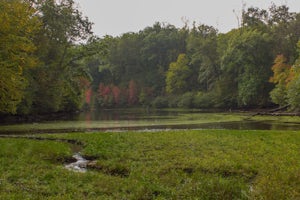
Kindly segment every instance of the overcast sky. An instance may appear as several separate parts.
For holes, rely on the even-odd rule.
[[[247,7],[252,6],[267,9],[273,1],[277,5],[285,4],[291,9],[289,11],[300,12],[300,0],[217,0],[75,0],[78,4],[79,8],[94,24],[93,29],[95,34],[102,37],[102,36],[107,35],[117,36],[127,32],[137,32],[148,26],[152,26],[156,22],[166,22],[181,28],[184,24],[182,19],[187,19],[192,23],[193,21],[213,26],[217,28],[221,32],[226,32],[234,28],[238,27],[238,21],[236,16],[240,16],[244,1]]]

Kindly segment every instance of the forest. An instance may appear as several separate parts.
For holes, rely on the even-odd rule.
[[[149,107],[158,108],[245,109],[283,107],[296,111],[300,109],[300,13],[290,12],[286,5],[272,5],[266,10],[254,7],[243,8],[239,27],[226,33],[221,33],[215,28],[209,25],[187,22],[179,28],[167,23],[158,22],[138,32],[129,32],[115,37],[111,36],[97,37],[92,32],[92,22],[82,14],[73,0],[63,0],[59,2],[52,0],[2,0],[0,4],[0,115],[10,114],[17,115],[40,114],[63,112],[72,112],[88,109],[135,107]]]

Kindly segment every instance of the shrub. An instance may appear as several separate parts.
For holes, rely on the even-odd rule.
[[[270,92],[270,96],[272,100],[273,103],[274,101],[274,103],[279,105],[280,106],[284,106],[288,104],[287,99],[287,91],[285,86],[283,85],[281,85],[277,84],[274,89]]]
[[[178,106],[179,100],[180,102],[180,97],[173,95],[171,96],[169,96],[168,99],[168,106],[171,108],[177,108]]]
[[[194,96],[193,103],[193,104],[195,108],[209,108],[214,107],[214,95],[211,93],[205,93],[199,92]]]
[[[194,96],[192,92],[188,92],[183,95],[181,97],[178,103],[178,107],[181,108],[192,108],[193,106],[193,98]]]
[[[288,86],[287,96],[288,100],[287,100],[291,107],[291,110],[294,110],[299,111],[300,109],[300,93],[299,95],[300,87],[300,76],[299,76],[292,80]]]
[[[156,108],[167,108],[168,106],[168,101],[166,97],[158,96],[160,97],[156,97],[152,103],[152,106]]]

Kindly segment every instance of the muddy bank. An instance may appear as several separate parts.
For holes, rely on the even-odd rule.
[[[72,145],[79,145],[83,147],[84,145],[84,143],[78,140],[72,139],[55,138],[40,137],[34,136],[30,136],[14,135],[0,135],[0,138],[4,138],[21,139],[29,139],[33,140],[48,141],[56,141],[61,142],[68,143]]]

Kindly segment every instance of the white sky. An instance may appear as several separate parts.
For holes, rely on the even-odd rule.
[[[179,0],[97,0],[75,0],[78,4],[79,9],[94,23],[93,30],[95,34],[101,37],[107,35],[117,36],[127,32],[137,32],[148,26],[152,26],[156,22],[166,22],[181,28],[184,24],[182,18],[188,19],[190,23],[195,22],[213,26],[221,32],[227,32],[233,28],[238,27],[238,22],[236,14],[240,17],[243,3],[248,7],[252,6],[267,9],[273,1],[277,5],[285,4],[294,12],[300,12],[300,0]]]

